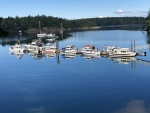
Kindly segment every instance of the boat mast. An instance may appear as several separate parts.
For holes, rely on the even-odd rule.
[[[40,22],[39,20],[39,25],[40,35],[41,33]]]

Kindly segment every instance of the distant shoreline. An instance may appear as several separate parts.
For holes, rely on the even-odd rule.
[[[135,24],[137,25],[118,25],[104,26],[100,26],[86,27],[76,28],[72,29],[70,28],[66,29],[54,28],[43,28],[42,31],[44,33],[52,33],[50,32],[54,33],[62,31],[69,31],[84,30],[92,30],[103,29],[101,30],[106,29],[133,29],[142,30],[143,25],[139,24]],[[35,28],[29,28],[31,29],[24,31],[27,33],[39,33],[39,30]]]

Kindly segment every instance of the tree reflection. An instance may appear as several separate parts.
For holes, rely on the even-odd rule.
[[[150,44],[150,32],[147,32],[147,43]]]

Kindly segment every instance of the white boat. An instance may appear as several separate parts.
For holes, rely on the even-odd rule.
[[[25,49],[26,48],[24,48],[19,44],[20,45],[17,44],[15,45],[10,47],[9,50],[11,52],[22,52],[23,53]]]
[[[115,48],[114,46],[105,45],[104,47],[103,45],[103,48],[100,53],[102,55],[107,55],[111,50]]]
[[[76,49],[74,45],[69,45],[64,48],[61,48],[63,49],[59,52],[62,54],[77,54],[78,50],[77,47]]]
[[[46,33],[42,33],[41,31],[40,22],[39,20],[39,27],[40,33],[37,34],[37,37],[42,38],[46,36]]]
[[[42,53],[56,53],[57,49],[56,46],[52,46],[49,42],[48,44],[45,44],[47,45],[42,48]]]
[[[38,36],[36,37],[42,38],[46,36],[46,33],[40,33],[36,35]]]
[[[40,39],[36,40],[33,40],[32,43],[24,45],[25,46],[25,50],[28,52],[39,53],[41,50],[42,52],[42,45],[44,44],[42,44]]]
[[[136,55],[136,52],[133,52],[128,49],[130,48],[113,48],[115,49],[111,49],[113,50],[109,52],[108,55],[110,57],[132,57]]]
[[[84,48],[81,48],[81,54],[85,55],[89,55],[93,56],[97,55],[95,56],[100,55],[100,50],[99,52],[97,47],[96,49],[94,45],[85,45]]]
[[[41,52],[42,48],[43,47],[37,47],[39,46],[35,47],[31,47],[26,50],[30,53],[34,53],[39,54]]]
[[[57,39],[55,38],[46,38],[45,40],[49,42],[53,42]]]
[[[46,36],[44,37],[51,38],[55,38],[57,36],[55,34],[49,33],[51,34],[46,34]]]
[[[29,44],[26,44],[24,45],[26,49],[27,49],[31,47],[41,47],[43,45],[40,38],[39,39],[31,40],[33,41]]]

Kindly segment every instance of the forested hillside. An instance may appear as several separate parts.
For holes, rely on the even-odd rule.
[[[150,32],[150,12],[149,10],[148,15],[146,19],[147,29],[148,32]]]
[[[145,18],[143,17],[116,17],[98,18],[92,18],[82,19],[70,20],[56,17],[41,15],[42,16],[37,15],[39,16],[33,16],[21,17],[17,17],[17,15],[14,19],[14,17],[2,18],[1,26],[8,31],[15,31],[19,30],[23,31],[30,30],[37,30],[39,27],[39,20],[41,24],[40,23],[41,28],[47,28],[56,29],[61,27],[61,22],[64,29],[76,29],[89,27],[93,27],[100,26],[98,27],[107,26],[125,25],[135,25],[139,24],[143,25],[145,22]]]

